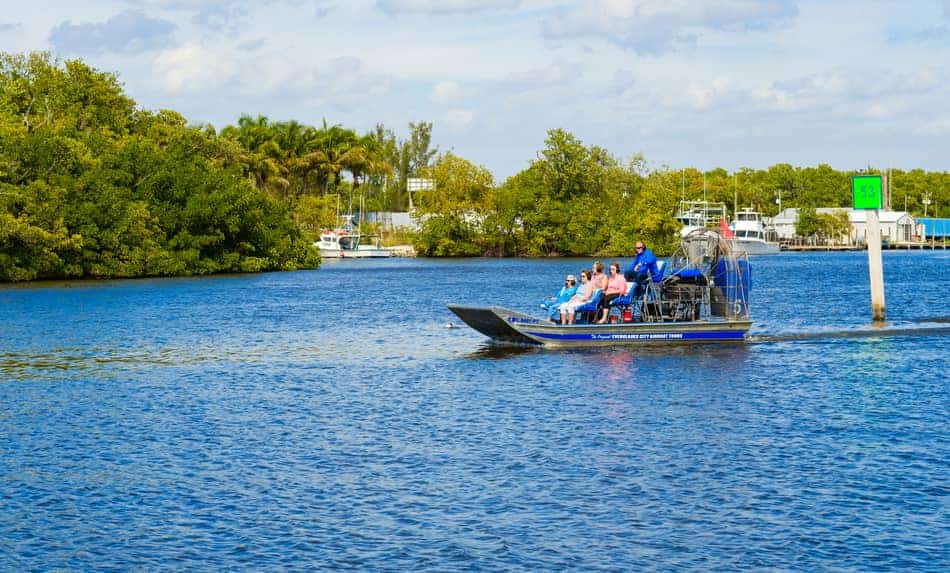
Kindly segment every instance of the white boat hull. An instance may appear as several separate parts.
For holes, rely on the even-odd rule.
[[[326,259],[374,258],[388,258],[392,256],[392,252],[388,249],[382,248],[372,248],[368,249],[362,248],[357,250],[341,249],[328,249],[320,248],[321,257]]]
[[[780,253],[780,247],[778,243],[774,243],[758,240],[731,239],[730,245],[736,253],[744,253],[748,255],[767,255]]]

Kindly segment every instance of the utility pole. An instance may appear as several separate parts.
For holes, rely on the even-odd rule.
[[[738,210],[737,203],[737,174],[738,173],[734,174],[734,217],[737,217]]]
[[[681,184],[681,201],[685,203],[685,168],[683,168],[681,172],[682,179]]]
[[[923,194],[923,198],[922,202],[925,208],[924,217],[927,217],[928,209],[929,204],[931,203],[931,193],[928,191]]]
[[[884,211],[890,210],[891,206],[890,179],[890,169],[887,169],[884,174],[883,180],[884,206]]]

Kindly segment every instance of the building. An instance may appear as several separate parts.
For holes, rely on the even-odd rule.
[[[925,240],[932,240],[930,239],[943,240],[950,239],[950,219],[944,218],[918,218],[916,222],[923,227],[922,238]]]
[[[924,236],[924,227],[917,222],[911,215],[903,211],[891,211],[881,210],[879,216],[882,240],[897,244],[902,243],[921,242]],[[847,212],[851,225],[851,232],[848,241],[853,244],[864,244],[865,240],[867,221],[867,211],[844,208],[817,208],[816,213],[821,214],[832,214],[840,212]],[[774,228],[780,240],[790,240],[797,237],[796,229],[799,208],[787,208],[771,219],[771,223]]]
[[[364,214],[364,221],[380,225],[381,230],[386,231],[391,231],[395,229],[402,228],[412,231],[419,231],[419,221],[408,212],[397,212],[369,211]]]

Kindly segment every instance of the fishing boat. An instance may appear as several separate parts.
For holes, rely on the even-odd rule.
[[[721,223],[726,220],[726,205],[720,202],[698,201],[690,201],[682,200],[673,218],[683,225],[680,231],[681,238],[687,236],[696,229],[720,227]]]
[[[556,348],[659,345],[707,343],[742,343],[752,323],[749,312],[749,297],[751,289],[751,267],[745,254],[734,252],[729,243],[715,230],[698,228],[683,238],[677,252],[664,264],[664,271],[645,285],[641,292],[631,289],[626,295],[611,302],[611,320],[601,325],[590,320],[596,308],[579,308],[577,324],[562,325],[524,313],[497,306],[484,307],[448,305],[449,309],[469,326],[490,338],[496,344],[537,345]]]
[[[718,229],[724,240],[728,242],[735,253],[743,253],[747,255],[757,255],[776,254],[781,252],[774,227],[766,224],[762,214],[747,208],[737,212],[732,224],[727,223],[727,209],[724,203],[704,201],[681,201],[674,218],[683,225],[680,232],[682,238],[699,228]]]
[[[391,250],[380,246],[380,236],[372,234],[362,234],[352,222],[352,216],[345,215],[340,217],[341,225],[334,229],[326,229],[321,231],[319,240],[313,244],[319,248],[321,257],[332,259],[361,258],[385,258],[393,256]]]

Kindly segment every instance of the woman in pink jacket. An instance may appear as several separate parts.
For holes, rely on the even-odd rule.
[[[607,280],[607,286],[600,304],[602,308],[600,312],[600,318],[596,321],[601,324],[605,323],[608,318],[610,310],[609,304],[614,299],[625,294],[628,286],[624,276],[621,272],[621,268],[619,262],[614,262],[610,264],[610,274]]]

